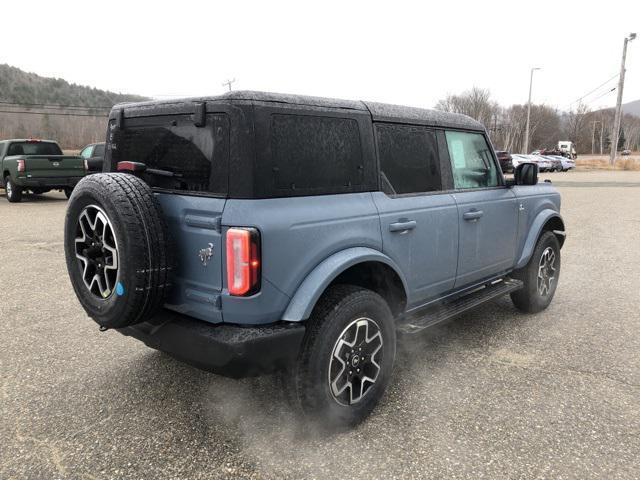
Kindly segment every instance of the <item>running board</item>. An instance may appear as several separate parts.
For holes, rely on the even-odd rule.
[[[427,309],[418,314],[408,316],[401,320],[398,326],[398,331],[407,334],[416,333],[424,329],[454,317],[462,313],[472,309],[482,304],[495,299],[522,288],[524,283],[519,280],[508,278],[481,287],[452,301],[435,306]]]

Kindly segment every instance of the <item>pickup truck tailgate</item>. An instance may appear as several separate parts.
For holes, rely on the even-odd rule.
[[[37,155],[29,155],[24,157],[25,163],[25,172],[27,176],[48,177],[75,177],[84,175],[84,165],[82,157],[76,156],[52,155],[43,156]]]

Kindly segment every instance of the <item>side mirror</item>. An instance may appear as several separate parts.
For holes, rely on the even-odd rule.
[[[538,182],[538,165],[534,163],[522,163],[516,167],[514,174],[515,185],[536,185]]]

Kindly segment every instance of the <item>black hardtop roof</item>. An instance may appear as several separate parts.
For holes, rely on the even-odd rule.
[[[435,110],[373,102],[365,101],[336,99],[303,95],[285,94],[256,91],[232,91],[221,95],[168,100],[159,100],[142,102],[117,104],[114,109],[134,110],[136,113],[149,112],[155,105],[164,109],[178,108],[188,103],[237,101],[268,102],[287,104],[362,111],[369,111],[374,121],[421,124],[433,126],[441,126],[484,131],[484,126],[479,122],[466,115]]]

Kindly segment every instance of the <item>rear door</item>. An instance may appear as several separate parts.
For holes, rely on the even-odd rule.
[[[443,192],[436,132],[423,126],[375,123],[375,132],[381,173],[382,191],[372,194],[380,216],[384,252],[398,264],[406,277],[409,289],[408,307],[416,306],[453,288],[455,279],[458,247],[458,230],[457,209],[453,195]]]
[[[228,185],[229,132],[229,119],[226,114],[208,114],[204,127],[195,127],[191,114],[127,119],[125,128],[118,143],[117,159],[144,163],[147,168],[142,177],[154,190],[161,205],[167,222],[172,243],[170,247],[175,257],[176,270],[173,276],[173,285],[166,307],[202,320],[213,322],[222,322],[220,297],[222,286],[222,242],[221,219],[225,204]]]
[[[478,132],[445,131],[446,141],[453,176],[454,196],[458,207],[459,241],[458,271],[455,284],[456,288],[467,286],[508,270],[513,266],[515,260],[516,238],[518,223],[518,215],[516,198],[513,192],[504,185],[504,181],[485,136]]]

